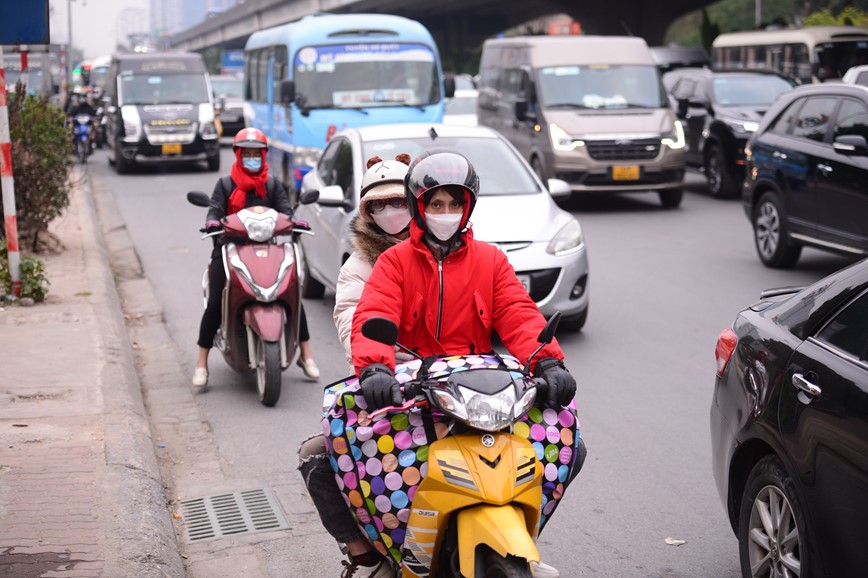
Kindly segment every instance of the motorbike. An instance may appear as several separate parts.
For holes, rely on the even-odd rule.
[[[260,402],[266,406],[274,406],[280,398],[282,383],[282,371],[294,363],[298,354],[298,339],[301,301],[296,241],[300,234],[314,234],[305,222],[292,219],[270,208],[260,206],[244,209],[221,220],[222,230],[204,235],[203,239],[223,235],[228,241],[221,247],[227,280],[222,295],[222,322],[213,342],[231,369],[241,373],[255,373]],[[209,198],[204,192],[192,191],[187,194],[188,202],[196,206],[209,207]],[[209,276],[206,268],[202,284],[206,308],[209,292]],[[315,202],[319,192],[313,190],[301,200],[306,203]],[[291,242],[278,242],[278,236],[290,236]]]
[[[405,404],[368,412],[355,377],[325,388],[323,427],[333,469],[346,502],[376,548],[394,563],[396,574],[405,578],[438,577],[479,577],[532,578],[531,563],[540,559],[535,540],[559,503],[564,490],[583,464],[585,453],[575,406],[538,408],[534,401],[548,389],[545,381],[531,376],[526,369],[544,345],[552,340],[560,316],[557,312],[539,335],[540,345],[524,365],[512,356],[495,354],[431,357],[423,359],[397,342],[398,326],[386,319],[370,319],[361,327],[364,336],[415,355],[416,359],[396,366],[396,378],[402,385]]]
[[[87,162],[88,156],[92,153],[94,124],[92,116],[87,114],[77,114],[72,118],[73,126],[73,136],[74,152],[78,160],[83,164]]]
[[[95,133],[94,140],[94,144],[97,149],[102,149],[106,143],[106,136],[107,118],[105,117],[103,105],[96,108],[96,114],[94,120]]]

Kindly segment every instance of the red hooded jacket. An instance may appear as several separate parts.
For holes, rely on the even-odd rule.
[[[503,252],[493,245],[473,239],[472,230],[464,233],[464,245],[446,257],[441,266],[423,239],[423,230],[411,221],[411,238],[392,247],[380,255],[365,286],[353,319],[351,347],[356,374],[373,363],[383,363],[394,370],[395,349],[366,338],[361,333],[362,323],[372,317],[383,317],[396,322],[399,328],[398,341],[423,356],[443,354],[454,355],[492,352],[491,334],[494,329],[510,353],[524,363],[538,345],[537,338],[546,321],[520,282]],[[556,340],[544,347],[535,359],[554,357],[563,361],[563,354]]]

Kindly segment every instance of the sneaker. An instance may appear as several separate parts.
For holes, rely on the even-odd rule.
[[[318,380],[320,376],[320,371],[316,363],[311,357],[311,359],[303,360],[300,356],[296,364],[303,369],[304,373],[309,379],[314,380]]]
[[[192,386],[199,388],[204,388],[208,383],[208,372],[206,368],[197,367],[194,372],[192,380]]]
[[[340,578],[394,578],[394,571],[391,565],[387,559],[382,559],[378,565],[370,567],[366,566],[361,566],[345,560],[341,562],[344,568]]]
[[[559,578],[560,575],[557,569],[549,565],[542,562],[536,562],[532,561],[531,564],[532,573],[534,578]]]

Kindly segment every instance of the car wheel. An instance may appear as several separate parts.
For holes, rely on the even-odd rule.
[[[325,290],[325,286],[311,276],[304,250],[301,244],[299,242],[298,249],[299,259],[301,263],[303,278],[301,290],[303,298],[322,298]]]
[[[773,192],[766,192],[761,197],[753,212],[753,224],[755,244],[760,260],[767,266],[773,268],[790,268],[795,264],[801,254],[801,245],[790,245],[786,219],[786,215],[779,196]]]
[[[215,172],[220,170],[221,160],[219,150],[215,155],[207,158],[207,167],[208,171]]]
[[[808,551],[807,542],[808,536],[802,511],[797,501],[794,482],[776,456],[770,455],[762,459],[755,465],[748,478],[739,513],[738,528],[739,553],[743,577],[755,578],[779,578],[812,575],[808,570],[806,562]]]
[[[711,146],[706,154],[704,166],[704,171],[710,191],[712,196],[718,198],[730,198],[736,196],[737,190],[737,185],[736,180],[731,172],[727,168],[724,152],[720,146]]]
[[[124,158],[122,154],[120,145],[116,144],[114,149],[115,163],[114,163],[117,174],[126,174],[130,172],[132,163]]]
[[[671,189],[667,190],[662,190],[658,192],[661,204],[665,208],[674,208],[679,206],[683,197],[683,191],[680,189]]]
[[[534,157],[531,162],[531,166],[533,170],[541,181],[547,186],[547,176],[540,160],[536,157]]]

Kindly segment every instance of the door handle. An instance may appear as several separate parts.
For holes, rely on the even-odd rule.
[[[787,155],[778,151],[774,151],[772,155],[775,158],[783,160],[787,159]]]
[[[815,397],[821,395],[821,388],[809,381],[801,373],[794,373],[792,377],[792,384],[798,389]]]
[[[823,173],[828,175],[828,174],[832,173],[833,169],[831,166],[822,163],[818,163],[820,164],[817,164],[817,169]]]

